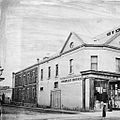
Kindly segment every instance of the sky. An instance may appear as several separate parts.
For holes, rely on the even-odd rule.
[[[27,67],[37,63],[37,58],[42,59],[43,57],[52,55],[59,52],[62,48],[70,32],[74,32],[80,35],[86,35],[84,36],[94,37],[116,27],[120,26],[120,0],[0,0],[1,17],[0,22],[0,51],[1,65],[4,69],[3,76],[5,79],[0,85],[8,85],[12,86],[12,72],[17,72]]]

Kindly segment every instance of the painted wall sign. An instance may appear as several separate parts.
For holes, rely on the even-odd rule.
[[[120,32],[120,28],[117,28],[119,29],[113,30],[107,33],[107,36],[109,36],[116,33]]]
[[[68,78],[70,79],[65,79],[61,81],[61,83],[72,82],[78,81],[82,79],[83,78]]]

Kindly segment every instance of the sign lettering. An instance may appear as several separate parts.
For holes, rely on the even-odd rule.
[[[116,33],[120,32],[120,28],[119,28],[115,30],[111,30],[113,31],[107,33],[107,36],[109,36]]]
[[[80,78],[68,78],[70,79],[65,79],[61,81],[61,83],[72,82],[78,81],[82,79]]]

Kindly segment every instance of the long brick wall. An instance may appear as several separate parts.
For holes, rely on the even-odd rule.
[[[15,73],[15,85],[13,89],[12,100],[13,101],[16,103],[24,104],[29,103],[31,103],[36,104],[37,102],[37,83],[38,75],[38,71],[37,67],[35,67],[30,69],[29,69],[21,71],[22,72]]]

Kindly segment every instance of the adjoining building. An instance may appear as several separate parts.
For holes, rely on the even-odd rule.
[[[35,103],[39,106],[44,107],[49,107],[58,109],[77,110],[86,110],[101,109],[101,105],[103,100],[103,95],[105,94],[107,95],[106,100],[108,104],[110,99],[112,102],[112,108],[120,108],[120,28],[117,29],[107,32],[94,38],[90,38],[85,36],[76,34],[72,32],[68,37],[62,49],[58,55],[47,58],[34,65],[19,72],[15,73],[13,79],[15,83],[13,91],[13,101],[16,102]],[[34,84],[26,84],[29,83],[30,79],[28,72],[34,68],[36,69],[35,75],[36,77],[34,85],[35,85],[34,90],[36,94],[32,95],[34,92],[29,92],[33,90],[30,86]],[[26,74],[26,79],[24,79],[24,71]],[[27,97],[23,97],[25,93]],[[34,98],[33,102],[30,101]],[[31,79],[32,81],[32,76]]]
[[[0,86],[0,98],[2,101],[2,96],[4,93],[5,97],[5,101],[3,102],[7,103],[10,103],[11,101],[12,92],[12,88],[9,86]]]
[[[17,105],[32,106],[36,106],[37,102],[37,88],[38,72],[37,74],[38,70],[38,67],[35,65],[23,70],[16,73],[13,73],[13,79],[16,80],[12,83],[14,84],[12,95],[12,102],[15,102],[13,103]]]

